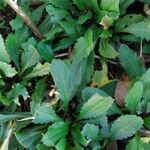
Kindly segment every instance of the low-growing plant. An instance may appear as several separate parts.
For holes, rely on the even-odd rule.
[[[143,60],[145,55],[150,55],[149,44],[150,36],[149,1],[143,0],[119,0],[42,0],[35,4],[35,1],[27,0],[15,2],[10,0],[4,0],[0,2],[0,12],[7,10],[8,5],[18,13],[12,19],[10,23],[4,22],[7,28],[11,28],[12,32],[7,32],[7,38],[3,37],[3,33],[0,34],[0,127],[0,146],[2,150],[22,150],[26,149],[35,150],[47,150],[51,149],[62,150],[107,150],[111,149],[140,150],[148,150],[150,147],[149,140],[150,119],[149,115],[150,109],[150,70],[148,67],[147,59]],[[138,4],[143,7],[138,13],[131,7]],[[12,4],[19,6],[20,11],[17,11]],[[19,13],[24,13],[24,17]]]

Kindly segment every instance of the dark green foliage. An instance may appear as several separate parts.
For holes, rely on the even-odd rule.
[[[129,49],[129,47],[125,45],[121,45],[119,51],[119,56],[120,62],[123,67],[129,76],[131,78],[140,77],[145,71],[145,69],[142,63],[138,57],[133,51]]]
[[[149,115],[150,111],[150,74],[149,63],[146,59],[143,61],[145,53],[149,59],[150,49],[149,41],[150,39],[150,19],[148,15],[150,9],[146,10],[149,0],[48,0],[42,0],[38,4],[30,0],[18,0],[17,3],[24,11],[36,26],[43,36],[42,40],[37,38],[19,15],[10,12],[12,18],[8,18],[11,23],[7,23],[7,15],[5,21],[1,21],[1,15],[7,14],[11,9],[7,5],[6,0],[0,0],[0,29],[8,29],[9,32],[0,34],[0,149],[5,150],[22,150],[26,149],[33,150],[48,150],[52,149],[61,150],[107,150],[114,147],[119,150],[146,150],[150,149],[149,139],[150,119]],[[143,7],[137,15],[138,9],[137,4]],[[118,104],[118,99],[122,101],[122,106]],[[137,10],[131,8],[135,5]],[[121,98],[116,94],[121,93]],[[122,86],[118,87],[121,82]],[[123,148],[119,147],[123,144]]]

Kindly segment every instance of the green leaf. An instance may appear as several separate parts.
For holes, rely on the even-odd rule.
[[[25,86],[20,84],[21,83],[16,83],[18,84],[14,84],[12,87],[12,89],[8,94],[8,98],[12,100],[17,104],[20,105],[19,100],[19,96],[22,96],[25,101],[28,97],[29,99],[29,95],[27,90]]]
[[[53,52],[50,46],[43,43],[39,43],[37,46],[38,51],[41,56],[45,61],[50,62],[51,62],[54,56]]]
[[[75,39],[75,37],[70,37],[72,38],[64,38],[54,45],[54,51],[57,51],[69,48],[73,43],[74,45]]]
[[[68,15],[70,14],[65,10],[60,8],[56,8],[51,5],[49,5],[46,7],[46,12],[47,10],[48,14],[52,16],[52,18],[51,16],[52,21],[56,21],[56,22],[62,19],[63,18],[64,18]]]
[[[142,75],[141,80],[145,82],[146,83],[150,83],[150,77],[149,79],[150,75],[150,68]]]
[[[120,12],[122,15],[126,13],[126,9],[133,3],[134,3],[135,0],[120,0],[120,9],[121,7]]]
[[[149,117],[145,117],[144,120],[144,124],[146,127],[146,128],[150,129],[150,117],[148,116]]]
[[[57,34],[62,32],[63,30],[63,29],[59,24],[51,28],[51,30],[46,32],[44,36],[46,37],[46,40],[50,40],[50,41],[54,39]]]
[[[23,79],[25,79],[29,80],[29,79],[41,76],[48,75],[50,72],[50,66],[52,66],[48,63],[43,63],[45,64],[38,63],[33,69],[30,73],[24,76]]]
[[[17,120],[15,123],[14,132],[16,133],[23,129],[29,125],[31,124],[31,119],[30,121],[31,117],[29,116],[26,117],[20,120]],[[23,113],[24,113],[24,112],[23,111]]]
[[[119,53],[115,51],[115,50],[109,42],[109,39],[107,38],[103,39],[101,39],[100,46],[99,47],[99,51],[102,56],[108,58],[115,58],[118,54]]]
[[[70,0],[62,0],[64,1],[57,0],[53,1],[55,0],[47,0],[47,2],[55,6],[56,7],[67,9],[70,8]]]
[[[37,144],[38,144],[42,137],[42,133],[39,127],[30,128],[32,127],[29,128],[19,132],[15,133],[15,135],[20,144],[26,148],[35,149]]]
[[[56,114],[52,107],[53,106],[46,106],[46,104],[42,104],[36,111],[34,117],[35,117],[33,121],[34,121],[35,124],[39,123],[42,124],[52,122],[60,121],[60,119]]]
[[[86,1],[85,1],[87,6],[91,7],[97,15],[98,13],[99,15],[100,9],[98,3],[99,3],[98,0],[88,0]]]
[[[139,42],[140,39],[135,36],[132,34],[125,34],[120,37],[121,39],[122,40],[126,42]],[[143,53],[144,53],[144,52],[143,51]]]
[[[83,134],[88,140],[95,141],[99,140],[99,130],[98,126],[96,126],[93,124],[91,124],[87,123],[83,128],[82,132]]]
[[[6,64],[8,63],[2,62],[0,60],[0,70],[2,70],[5,76],[8,77],[12,77],[18,73],[16,72],[15,68],[11,67],[11,65]]]
[[[44,8],[45,10],[45,5],[41,5],[38,7],[33,11],[32,11],[31,15],[31,19],[35,25],[37,25],[41,19],[41,18],[43,14]]]
[[[55,84],[59,93],[60,99],[67,105],[68,103],[74,95],[77,89],[80,84],[82,76],[82,67],[80,62],[72,62],[74,63],[70,65],[64,64],[66,63],[61,60],[53,60],[51,66],[51,73],[53,77]]]
[[[85,14],[80,16],[77,21],[77,24],[81,24],[81,25],[91,18],[92,18],[92,13],[90,12],[89,12],[85,13]]]
[[[0,148],[2,150],[7,150],[13,148],[11,149],[15,149],[9,145],[11,145],[10,139],[9,139],[11,134],[13,134],[13,131],[14,125],[13,121],[11,121],[7,123],[4,125],[3,123],[1,126],[1,142],[2,140]],[[14,141],[16,141],[15,139]]]
[[[102,127],[99,134],[100,134],[100,138],[102,139],[106,138],[110,138],[110,127],[107,123],[107,125]]]
[[[22,43],[21,46],[24,50],[24,51],[28,51],[27,50],[30,44],[31,45],[35,47],[37,43],[35,39],[32,37],[30,38],[28,38],[27,41]]]
[[[99,87],[99,88],[105,85],[110,82],[108,78],[108,77],[107,73],[103,70],[99,71],[95,71],[93,77],[92,76],[92,81],[91,86],[95,87]]]
[[[113,97],[114,95],[117,83],[117,81],[116,80],[112,80],[112,81],[102,87],[101,90],[102,90],[108,94],[109,95]]]
[[[41,23],[38,27],[39,31],[41,31],[41,32],[44,36],[45,37],[45,34],[49,34],[47,33],[51,31],[50,28],[52,24],[51,17],[52,16],[48,15],[46,17],[45,15],[45,19],[44,17]],[[57,25],[56,24],[56,26],[57,26]],[[54,25],[54,27],[55,27],[55,26]],[[45,40],[46,40],[47,39],[45,39]]]
[[[15,114],[0,114],[0,124],[8,122],[8,121],[17,119],[27,117],[30,115],[28,114],[27,114],[23,112],[19,114],[15,113],[17,114],[13,113]]]
[[[73,126],[72,134],[74,142],[75,143],[76,143],[86,146],[87,145],[87,141],[84,136],[80,130],[80,126],[76,124],[75,124],[74,128]]]
[[[146,143],[143,143],[144,150],[149,150],[150,148],[150,144]]]
[[[141,140],[139,135],[137,135],[132,139],[130,140],[126,147],[126,150],[144,150],[142,141]]]
[[[68,133],[68,124],[65,122],[60,121],[62,122],[57,122],[53,124],[50,126],[49,126],[48,130],[43,136],[42,141],[45,145],[50,146],[55,146],[59,141],[60,143],[60,140],[64,139]]]
[[[143,45],[143,52],[144,54],[148,54],[149,56],[150,52],[150,45],[147,43]]]
[[[5,84],[5,83],[2,78],[0,74],[0,88],[2,88]]]
[[[35,114],[38,109],[41,105],[42,101],[44,97],[44,93],[46,89],[46,84],[45,79],[41,79],[43,80],[39,80],[36,84],[36,86],[33,94],[32,95],[32,100],[30,104],[31,112],[33,115]]]
[[[8,97],[1,94],[0,95],[0,100],[4,105],[9,106],[11,103],[12,102]]]
[[[142,39],[146,39],[148,42],[150,39],[150,19],[145,19],[145,21],[140,22],[131,24],[131,25],[123,30],[123,32],[127,32],[133,34],[138,37],[140,37]]]
[[[146,83],[145,81],[143,82],[144,86],[143,95],[141,103],[139,104],[139,108],[141,109],[138,109],[142,112],[149,113],[150,111],[150,93],[149,95],[150,91],[150,83],[149,85],[150,82],[148,82],[148,79]],[[146,81],[146,78],[145,79]]]
[[[66,138],[62,138],[57,144],[56,146],[55,146],[57,150],[66,150],[67,144],[67,139]]]
[[[18,45],[21,46],[22,44],[23,43],[27,41],[29,37],[30,40],[31,33],[30,29],[25,25],[23,27],[16,30],[15,32],[15,36],[17,40]],[[20,50],[19,51],[20,53]]]
[[[7,4],[8,3],[4,0],[1,0],[0,3],[0,10],[3,10],[4,8]]]
[[[103,147],[99,144],[95,145],[95,147],[91,150],[101,150],[102,148]]]
[[[7,63],[10,63],[10,58],[6,50],[4,43],[4,41],[1,34],[0,35],[0,47],[1,45],[0,50],[0,61]]]
[[[73,1],[78,7],[78,8],[82,10],[85,9],[85,1],[83,0],[73,0]]]
[[[77,42],[74,47],[73,58],[73,59],[80,60],[84,58],[87,58],[92,50],[93,50],[94,45],[92,40],[93,38],[93,32],[90,30],[88,30],[83,37],[80,37],[77,41]]]
[[[92,74],[93,76],[94,68],[94,53],[93,52],[85,59],[84,59],[82,64],[83,66],[82,73],[83,71],[82,78],[82,86],[83,86],[90,82],[91,80]]]
[[[29,45],[28,50],[24,51],[24,53],[23,53],[21,58],[22,68],[22,74],[26,69],[30,68],[35,65],[39,62],[40,58],[38,51],[31,45]]]
[[[114,122],[112,125],[111,131],[111,135],[112,139],[116,139],[119,140],[124,139],[130,137],[136,133],[142,126],[143,125],[143,121],[142,118],[135,115],[124,115],[120,117],[116,120]]]
[[[131,79],[135,78],[136,77],[140,76],[145,72],[145,68],[138,57],[137,56],[129,47],[125,45],[121,45],[119,49],[119,56],[120,62],[123,67],[128,74]]]
[[[148,0],[138,0],[144,3],[150,4],[150,1]]]
[[[12,28],[12,30],[16,30],[23,27],[24,23],[22,19],[21,20],[20,16],[17,16],[14,20],[10,21],[10,24]]]
[[[37,146],[37,150],[49,150],[49,148],[43,144],[38,144]]]
[[[115,104],[117,103],[113,103],[113,104],[109,110],[108,109],[108,114],[109,116],[118,114],[122,114],[121,108],[120,108]]]
[[[82,92],[82,97],[85,101],[86,100],[90,99],[93,95],[97,94],[103,97],[107,97],[108,96],[104,91],[99,89],[99,88],[90,87],[86,87]]]
[[[15,35],[11,34],[10,33],[6,40],[6,49],[9,55],[11,60],[15,63],[16,66],[19,70],[19,48],[17,38],[16,39]]]
[[[116,23],[115,30],[117,32],[121,32],[127,27],[128,27],[134,23],[137,23],[143,21],[144,17],[143,15],[139,14],[128,14],[130,15],[125,15],[124,17],[119,19]],[[124,1],[126,2],[127,0]]]
[[[138,83],[137,81],[127,95],[126,99],[125,100],[125,106],[132,112],[136,112],[137,110],[138,105],[143,95],[143,83],[139,81]]]
[[[66,33],[70,35],[71,34],[75,34],[76,33],[75,30],[76,21],[74,20],[68,19],[70,20],[60,21],[59,23],[61,26],[66,32]]]
[[[106,0],[102,0],[100,4],[101,11],[100,11],[98,15],[98,19],[101,25],[103,25],[106,30],[111,26],[113,25],[114,21],[118,19],[120,13],[119,12],[119,0],[112,0],[108,1]]]
[[[100,6],[101,9],[104,10],[115,12],[119,12],[119,0],[108,0],[110,1],[106,0],[102,0]]]
[[[103,97],[97,94],[93,95],[87,102],[85,102],[81,109],[79,116],[79,119],[86,119],[88,118],[101,116],[101,115],[106,113],[108,109],[112,106],[113,102],[113,99],[110,97]]]

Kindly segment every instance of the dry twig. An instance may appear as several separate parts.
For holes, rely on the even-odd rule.
[[[40,33],[38,29],[33,23],[31,20],[25,13],[21,8],[21,7],[18,6],[15,2],[16,1],[10,0],[6,0],[7,2],[10,6],[11,8],[12,6],[12,8],[23,20],[33,32],[39,39],[42,39],[43,37],[41,33]]]

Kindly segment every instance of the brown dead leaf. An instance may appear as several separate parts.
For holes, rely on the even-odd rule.
[[[110,17],[107,15],[103,17],[100,23],[104,28],[106,31],[111,25],[112,27],[113,22],[114,22],[112,17]]]
[[[109,143],[106,149],[107,150],[118,150],[117,142],[115,141],[113,141]]]
[[[124,105],[125,98],[128,92],[130,83],[128,76],[124,75],[122,76],[120,81],[118,81],[115,91],[115,98],[116,102],[119,106],[123,107]]]
[[[120,80],[126,82],[130,82],[130,81],[129,77],[125,74],[122,75]]]

